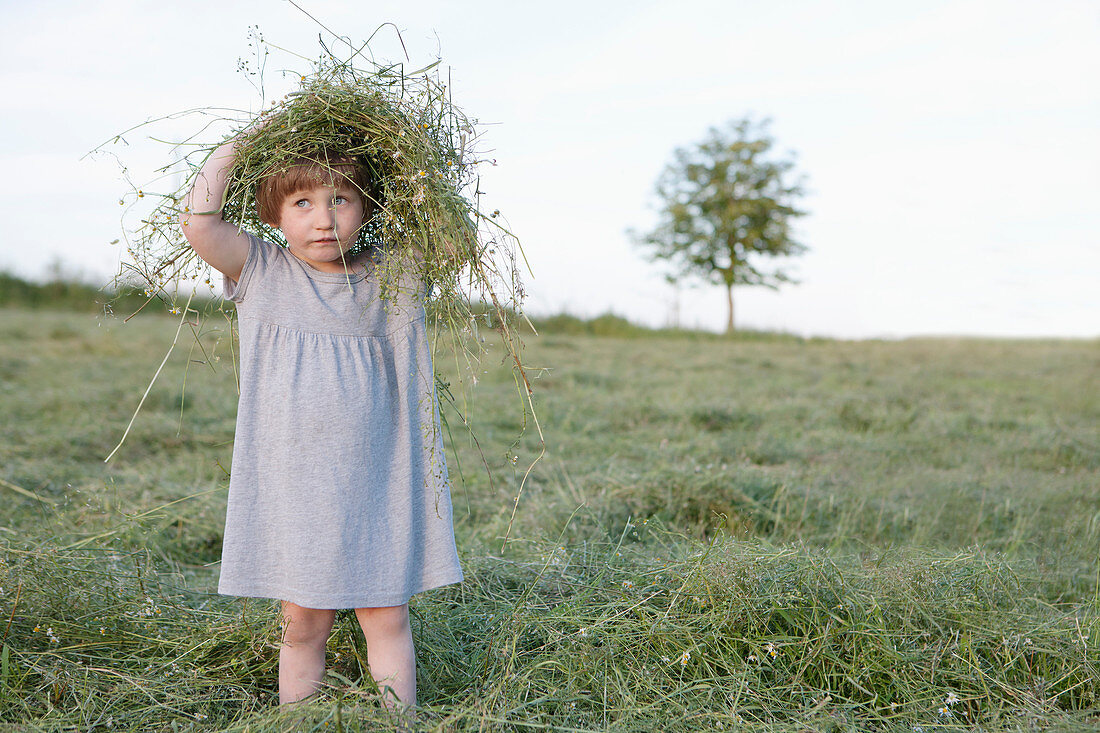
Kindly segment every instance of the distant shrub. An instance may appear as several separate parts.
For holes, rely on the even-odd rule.
[[[546,316],[530,317],[530,321],[540,334],[573,335],[626,338],[671,337],[682,337],[712,341],[728,340],[745,341],[768,341],[802,343],[807,340],[794,335],[773,332],[744,330],[727,334],[698,329],[678,328],[653,328],[635,323],[624,317],[610,312],[588,319],[564,312]]]
[[[129,315],[141,308],[148,298],[136,289],[113,290],[99,287],[70,276],[55,276],[45,282],[34,282],[8,272],[0,272],[0,307],[39,310],[51,310],[96,312],[106,309],[121,315]],[[145,309],[151,313],[163,313],[163,307]]]
[[[591,319],[584,319],[571,314],[561,313],[554,315],[531,319],[534,326],[541,333],[547,333],[596,336],[635,337],[652,333],[654,330],[631,322],[625,318],[609,312]]]
[[[520,323],[520,330],[525,336],[532,334],[528,322],[541,335],[584,336],[623,338],[678,337],[714,341],[753,341],[803,343],[823,341],[827,339],[812,338],[807,339],[791,334],[766,331],[740,330],[732,334],[719,333],[707,330],[686,328],[654,328],[636,323],[623,316],[609,312],[590,318],[586,318],[566,312],[538,316],[527,314],[521,315],[512,310],[504,309],[507,319]],[[473,304],[470,311],[479,328],[497,328],[499,320],[494,309],[482,304]],[[433,319],[439,316],[429,302],[428,307],[428,318]]]

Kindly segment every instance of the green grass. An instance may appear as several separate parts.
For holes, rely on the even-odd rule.
[[[523,470],[539,452],[532,428],[520,435],[521,405],[511,373],[489,358],[465,404],[456,373],[447,375],[481,446],[479,450],[450,409],[456,529],[467,581],[414,599],[423,730],[769,730],[1094,729],[1100,725],[1100,491],[1100,343],[1093,341],[912,340],[897,342],[847,342],[752,335],[734,339],[626,329],[607,330],[549,329],[525,346],[548,450],[519,493]],[[232,356],[223,321],[208,319],[199,347],[181,341],[115,460],[104,465],[175,332],[175,322],[159,316],[120,322],[77,313],[0,310],[0,722],[0,730],[284,730],[289,723],[275,705],[276,628],[272,604],[214,595],[235,407]],[[351,617],[342,614],[330,646],[331,689],[300,713],[304,730],[392,728],[364,672],[365,653]]]

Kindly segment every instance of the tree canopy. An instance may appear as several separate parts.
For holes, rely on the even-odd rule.
[[[734,331],[733,285],[758,285],[776,289],[781,283],[796,282],[780,268],[766,270],[757,262],[761,257],[774,258],[798,255],[807,249],[792,237],[791,220],[807,213],[796,208],[794,203],[805,193],[794,173],[794,161],[773,155],[774,140],[767,132],[768,120],[756,124],[749,118],[732,121],[722,128],[712,127],[703,141],[677,150],[657,181],[655,192],[660,206],[657,226],[648,234],[631,233],[637,245],[648,251],[651,260],[668,262],[672,270],[666,275],[671,282],[694,278],[726,286],[728,305],[727,331]]]

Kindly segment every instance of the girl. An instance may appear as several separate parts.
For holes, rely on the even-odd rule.
[[[407,603],[411,594],[462,580],[454,539],[449,492],[422,301],[424,286],[411,277],[398,277],[402,285],[381,297],[380,279],[389,262],[378,252],[355,253],[358,234],[374,210],[365,169],[344,157],[331,166],[315,162],[331,158],[324,150],[263,181],[256,193],[260,218],[283,233],[287,248],[268,243],[221,219],[221,210],[236,147],[232,141],[215,150],[201,170],[179,216],[183,231],[195,253],[224,275],[225,296],[237,305],[240,339],[240,393],[219,588],[222,594],[280,599],[284,626],[279,658],[280,703],[300,701],[318,690],[324,673],[326,643],[338,608],[354,608],[367,643],[369,668],[389,704],[416,705],[415,663]]]

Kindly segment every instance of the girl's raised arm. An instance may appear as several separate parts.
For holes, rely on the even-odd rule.
[[[236,154],[236,143],[231,141],[222,145],[212,153],[196,176],[194,185],[182,202],[183,208],[179,218],[183,233],[194,251],[211,266],[233,280],[238,280],[248,255],[249,241],[247,236],[235,225],[225,221],[222,217],[222,209],[229,176]]]

